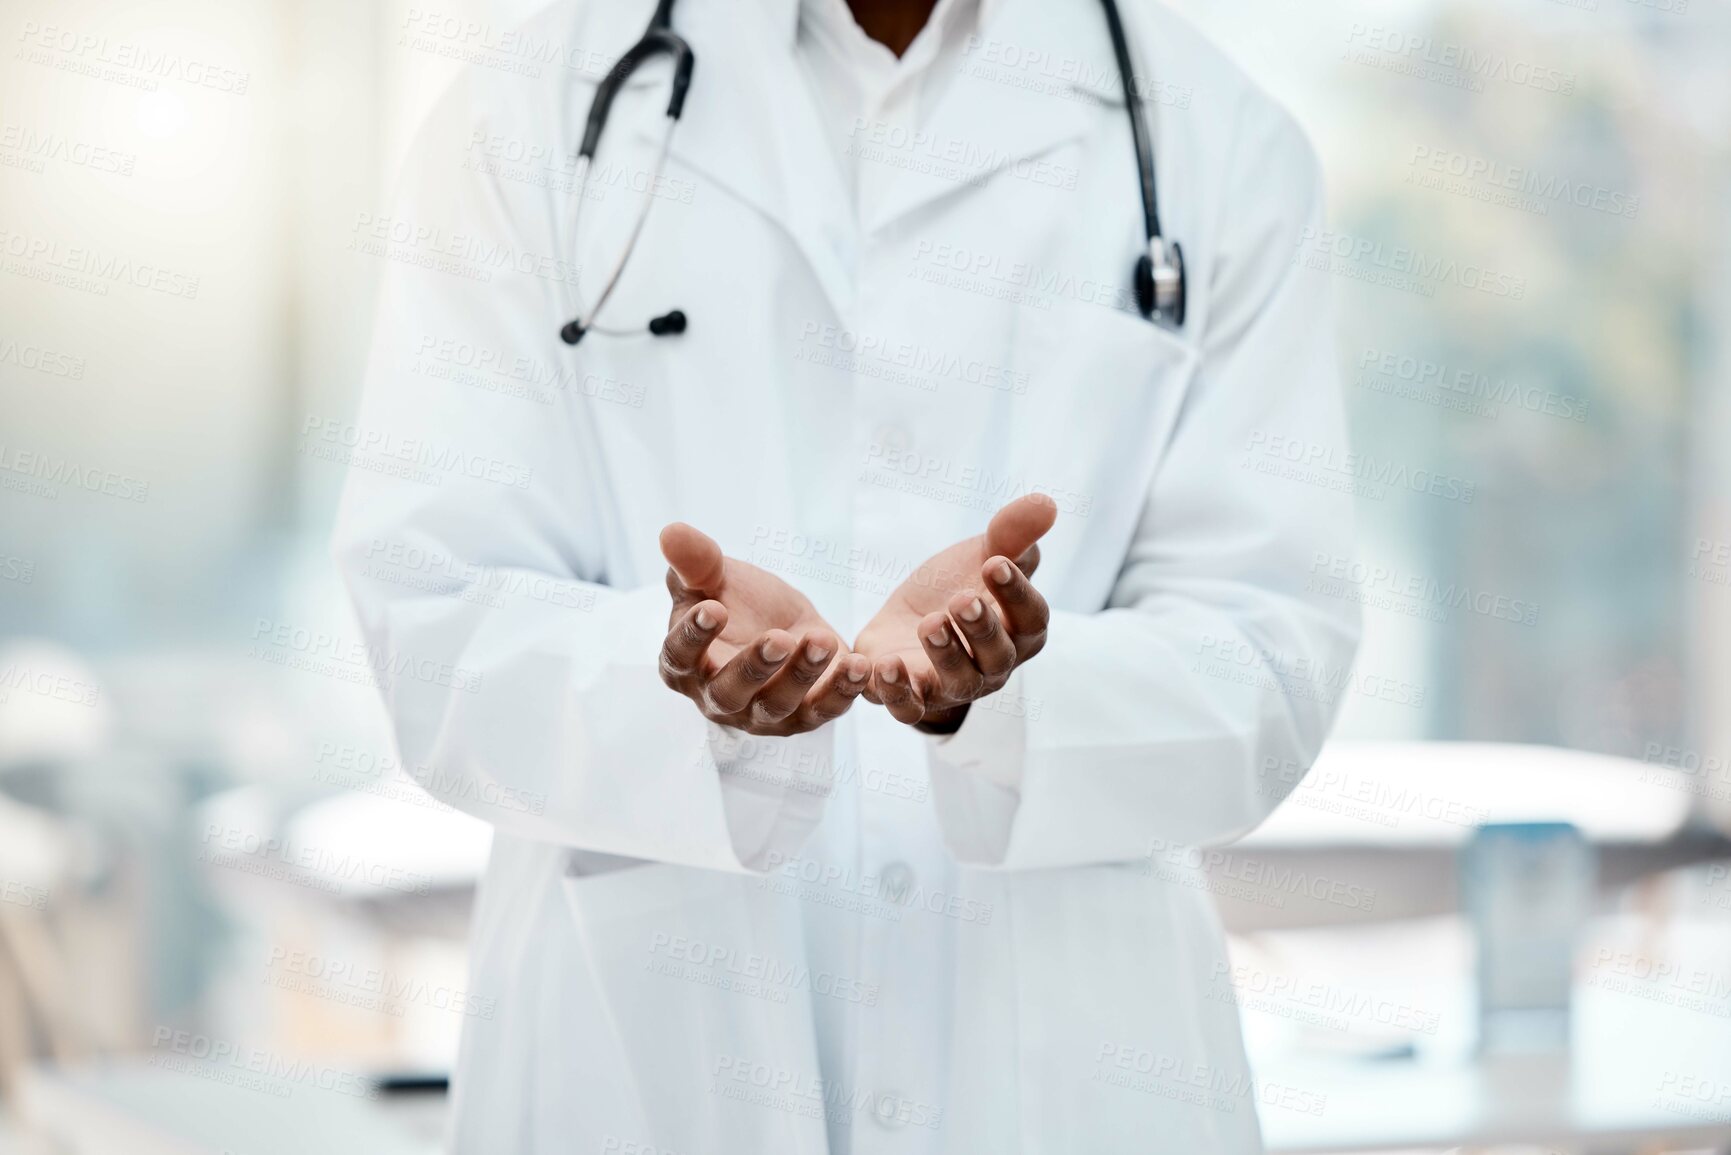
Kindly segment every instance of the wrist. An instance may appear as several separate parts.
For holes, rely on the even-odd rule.
[[[946,735],[955,733],[962,725],[968,714],[970,704],[964,703],[958,706],[928,713],[914,727],[924,733],[935,735]]]

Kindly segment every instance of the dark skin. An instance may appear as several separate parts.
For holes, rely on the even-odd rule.
[[[937,553],[911,572],[848,649],[807,598],[773,573],[723,554],[717,542],[690,525],[673,522],[660,534],[672,607],[659,667],[665,684],[691,699],[708,719],[755,735],[788,736],[812,731],[845,713],[860,696],[885,707],[897,720],[931,733],[951,733],[965,720],[970,703],[999,690],[1017,666],[1035,656],[1045,643],[1050,608],[1028,579],[1040,560],[1037,542],[1053,525],[1058,511],[1049,497],[1033,494],[1013,500],[995,514],[984,532]]]
[[[1050,499],[1030,494],[999,509],[984,533],[958,543],[928,559],[894,591],[849,650],[806,598],[774,574],[723,554],[717,543],[690,525],[672,523],[660,534],[673,610],[659,666],[666,685],[691,699],[707,719],[757,735],[786,736],[809,732],[842,715],[861,696],[886,708],[897,720],[932,734],[953,733],[966,718],[971,702],[998,691],[1018,665],[1034,657],[1044,645],[1050,610],[1029,579],[1039,562],[1038,540],[1053,526],[1057,511]],[[937,0],[848,0],[855,21],[866,34],[901,57],[931,16]]]
[[[900,58],[927,23],[936,5],[936,0],[847,0],[856,24],[873,40],[883,44]]]
[[[993,517],[984,534],[961,541],[926,560],[890,596],[854,642],[854,652],[872,660],[872,675],[865,697],[886,707],[896,719],[931,733],[953,733],[966,718],[970,702],[1000,690],[1016,667],[1035,656],[1044,645],[1050,610],[1029,579],[1039,561],[1038,541],[1054,524],[1058,510],[1048,497],[1030,495],[1007,504]]]

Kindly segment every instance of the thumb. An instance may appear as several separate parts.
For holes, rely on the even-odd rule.
[[[723,581],[724,568],[722,551],[715,541],[692,526],[681,522],[675,522],[665,526],[660,535],[661,551],[680,582],[689,589],[712,595],[720,591]]]
[[[1007,504],[994,515],[986,530],[984,552],[987,557],[1002,555],[1013,560],[1018,559],[1052,528],[1057,516],[1057,506],[1051,497],[1031,492]]]

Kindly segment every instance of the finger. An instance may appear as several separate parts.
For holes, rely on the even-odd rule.
[[[848,654],[834,664],[814,692],[807,696],[804,717],[808,728],[813,729],[844,714],[869,683],[872,668],[869,659],[859,654]]]
[[[989,559],[981,571],[988,587],[999,606],[1005,626],[1020,654],[1025,654],[1030,647],[1038,648],[1044,641],[1049,619],[1049,609],[1045,600],[1027,579],[1025,575],[1002,556]]]
[[[915,692],[904,663],[900,657],[891,656],[879,659],[874,667],[872,679],[873,690],[878,699],[896,720],[910,725],[918,722],[924,714],[923,706]]]
[[[948,611],[972,650],[974,664],[984,676],[994,679],[1007,676],[1016,663],[1016,647],[1002,626],[998,613],[978,594],[969,592],[954,595],[949,602]]]
[[[942,613],[934,613],[921,620],[918,630],[921,643],[932,665],[936,692],[928,698],[957,703],[972,701],[982,688],[984,679],[966,651],[948,618]]]
[[[795,655],[759,692],[751,704],[752,721],[762,723],[779,722],[798,710],[811,690],[815,687],[829,666],[838,644],[833,637],[820,630],[804,636],[795,648]]]
[[[687,589],[713,595],[720,593],[724,575],[723,555],[718,544],[700,531],[685,523],[675,522],[665,526],[660,535],[661,550],[679,583]]]
[[[1044,494],[1030,493],[1007,504],[993,516],[987,528],[984,549],[988,556],[997,555],[1019,559],[1053,527],[1057,516],[1057,507],[1052,498]]]
[[[1042,554],[1039,545],[1035,544],[1031,546],[1022,554],[1014,559],[1017,567],[1022,571],[1024,575],[1031,578],[1039,566]]]
[[[705,656],[711,644],[725,626],[728,612],[720,602],[704,601],[687,610],[671,627],[664,643],[660,665],[664,680],[684,679],[703,670]]]
[[[746,708],[774,675],[782,668],[794,650],[794,638],[784,630],[771,630],[743,649],[715,674],[704,690],[709,702],[715,710],[725,714],[737,714]]]

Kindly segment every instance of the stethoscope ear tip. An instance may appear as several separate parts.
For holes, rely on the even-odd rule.
[[[560,331],[560,336],[564,343],[571,346],[577,345],[584,335],[585,331],[578,321],[573,320],[564,325]]]

